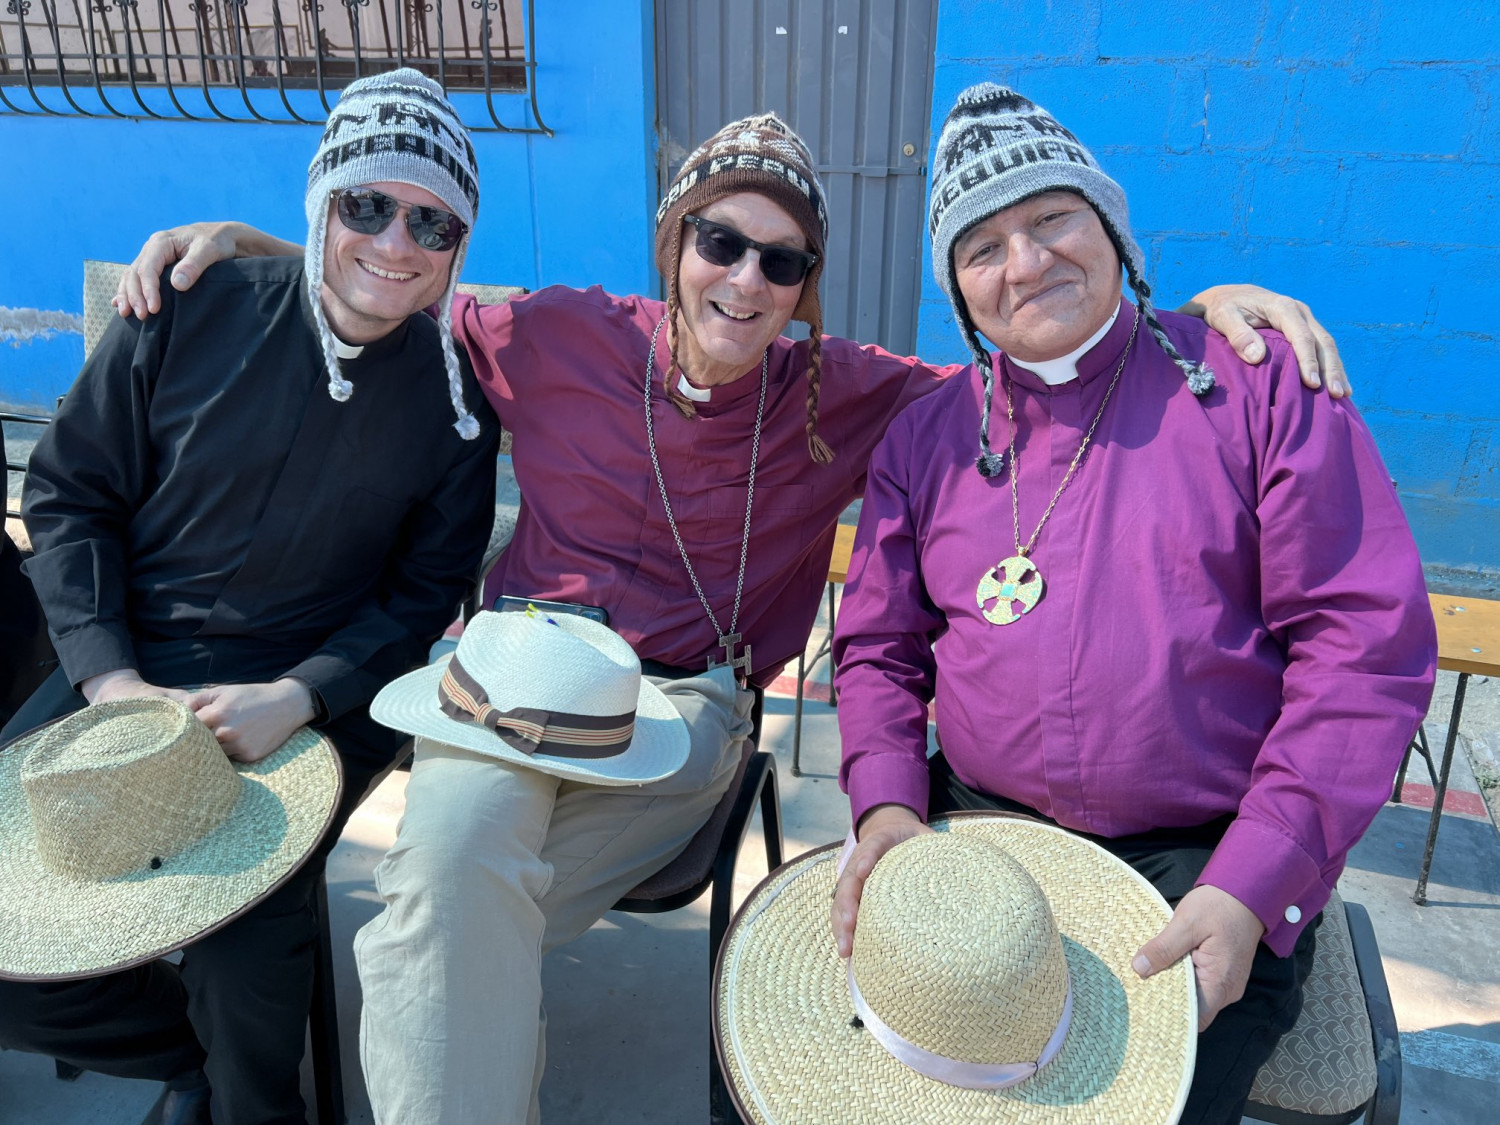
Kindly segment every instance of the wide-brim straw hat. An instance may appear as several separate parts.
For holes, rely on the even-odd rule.
[[[640,785],[670,777],[686,764],[690,737],[682,716],[657,686],[642,676],[639,658],[624,639],[606,626],[576,614],[529,612],[480,612],[467,623],[452,656],[399,678],[380,690],[370,708],[371,718],[388,727],[566,779],[606,786]]]
[[[309,857],[331,823],[342,788],[342,768],[331,742],[312,730],[300,728],[276,751],[255,764],[231,762],[206,727],[183,704],[157,698],[123,700],[89,707],[24,734],[0,749],[0,979],[63,980],[95,976],[140,964],[181,948],[245,913],[281,886]]]
[[[1130,966],[1136,951],[1165,925],[1172,913],[1156,890],[1128,865],[1086,840],[1053,826],[997,814],[963,814],[933,821],[939,834],[905,842],[885,855],[867,882],[851,961],[839,959],[830,930],[830,905],[840,855],[837,845],[815,850],[778,868],[751,894],[731,925],[715,967],[713,1021],[716,1050],[731,1093],[745,1120],[760,1125],[931,1125],[974,1122],[1169,1125],[1179,1118],[1192,1078],[1197,1040],[1195,984],[1188,960],[1142,981]],[[1040,1028],[1029,1042],[1041,1044],[1064,1023],[1060,1049],[1033,1075],[1003,1089],[972,1089],[926,1076],[896,1058],[857,1014],[850,986],[856,975],[866,1008],[918,1045],[953,1044],[938,1054],[977,1057],[1028,1021]],[[1056,926],[1049,940],[1025,953],[1026,965],[966,980],[964,972],[1011,938],[996,935],[1018,917],[1036,919],[985,877],[996,854],[1004,867],[1007,854],[1039,888]],[[906,979],[881,973],[895,964],[917,965],[921,971]],[[1030,1059],[985,1058],[985,1063],[1033,1061],[1047,1052],[1033,1048]],[[1065,960],[1062,990],[1045,979]],[[1070,987],[1071,1014],[1062,1020],[1058,1011]],[[891,869],[883,892],[876,889],[887,864]],[[975,1013],[997,1016],[990,1028]]]

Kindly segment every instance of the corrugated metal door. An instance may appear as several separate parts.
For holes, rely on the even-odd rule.
[[[828,196],[830,235],[823,281],[825,331],[907,354],[914,348],[919,293],[936,0],[834,0],[798,3],[793,0],[656,0],[656,52],[660,189],[664,189],[690,151],[726,121],[773,109],[804,137],[813,153]]]

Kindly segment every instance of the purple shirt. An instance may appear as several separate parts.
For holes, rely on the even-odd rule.
[[[666,308],[655,300],[552,287],[502,305],[482,306],[462,295],[455,301],[455,334],[465,343],[482,387],[513,439],[514,469],[523,500],[515,535],[486,584],[487,598],[503,593],[598,605],[642,657],[696,670],[723,652],[687,574],[668,524],[648,451],[643,396],[651,337]],[[754,682],[764,685],[803,648],[817,612],[839,513],[863,491],[870,453],[897,412],[960,368],[933,369],[882,350],[828,337],[823,340],[819,431],[837,454],[831,465],[819,466],[808,455],[805,430],[808,344],[778,337],[771,350],[739,631],[753,648]],[[729,629],[742,546],[751,451],[760,383],[759,370],[713,390],[711,402],[697,404],[697,418],[684,418],[661,391],[671,357],[666,327],[661,328],[652,378],[653,427],[668,497],[695,570],[722,628]]]
[[[973,368],[901,414],[874,455],[835,647],[844,757],[841,775],[856,819],[881,802],[927,811],[926,703],[935,698],[939,741],[958,778],[973,788],[1019,801],[1071,828],[1109,837],[1237,815],[1198,881],[1226,889],[1261,918],[1268,947],[1283,957],[1326,900],[1352,847],[1387,798],[1405,746],[1426,712],[1435,672],[1436,640],[1416,548],[1373,440],[1351,405],[1303,389],[1289,345],[1267,332],[1270,359],[1257,370],[1240,363],[1224,339],[1193,318],[1161,315],[1183,354],[1208,360],[1220,387],[1200,401],[1143,326],[1085,459],[1041,532],[1031,556],[1047,585],[1034,611],[1006,627],[987,622],[975,595],[981,574],[1014,551],[1010,469],[986,481],[975,470],[981,382]],[[1078,362],[1079,379],[1054,387],[999,357],[991,431],[992,448],[1005,449],[1007,429],[999,362],[1015,384],[1021,541],[1030,537],[1094,418],[1129,337],[1134,311],[1127,302],[1110,333]]]

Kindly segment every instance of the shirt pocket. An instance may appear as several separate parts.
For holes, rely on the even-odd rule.
[[[752,523],[756,514],[773,512],[795,515],[804,514],[811,510],[813,503],[813,487],[809,484],[793,484],[770,486],[756,484],[752,510]],[[712,521],[728,520],[743,521],[748,491],[747,487],[725,486],[715,490],[710,497],[710,517]]]

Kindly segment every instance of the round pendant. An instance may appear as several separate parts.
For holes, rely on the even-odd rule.
[[[1031,611],[1041,599],[1044,587],[1042,576],[1030,560],[1018,555],[1002,560],[983,575],[977,587],[977,603],[986,619],[997,625],[1008,625]],[[987,603],[994,601],[993,605],[986,609]]]

